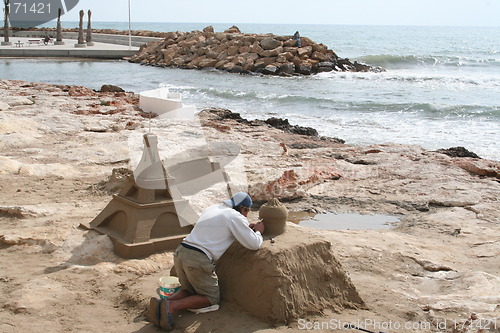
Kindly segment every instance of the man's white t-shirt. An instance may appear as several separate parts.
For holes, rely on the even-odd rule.
[[[232,243],[235,239],[245,247],[252,250],[257,250],[263,242],[263,238],[260,232],[251,230],[247,218],[234,209],[224,204],[209,207],[203,211],[197,223],[189,235],[184,239],[184,243],[194,246],[202,250],[212,260],[217,261]]]

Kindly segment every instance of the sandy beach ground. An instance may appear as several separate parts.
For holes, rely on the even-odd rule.
[[[239,184],[248,184],[258,200],[268,199],[265,189],[279,187],[281,199],[295,216],[326,212],[396,215],[400,220],[394,228],[386,230],[348,230],[338,231],[310,230],[331,242],[333,251],[367,305],[365,310],[346,309],[338,313],[326,308],[321,315],[297,319],[287,325],[273,326],[244,312],[235,304],[222,302],[220,311],[198,315],[186,312],[176,317],[176,332],[297,332],[306,330],[356,332],[342,328],[344,323],[352,322],[371,331],[398,332],[500,332],[500,163],[495,161],[451,157],[415,146],[395,145],[376,145],[359,147],[287,133],[263,124],[251,125],[231,119],[220,120],[212,113],[202,111],[194,125],[162,119],[148,119],[140,115],[137,96],[130,93],[97,93],[85,88],[0,80],[0,332],[158,332],[146,319],[145,312],[149,297],[155,296],[158,278],[168,273],[173,263],[172,252],[156,254],[140,260],[126,260],[113,255],[111,240],[106,236],[79,228],[80,223],[89,222],[104,208],[120,185],[120,181],[109,181],[114,168],[131,168],[141,147],[140,136],[150,130],[159,136],[161,151],[180,155],[187,142],[202,146],[201,142],[231,142],[240,145],[240,152],[228,168],[232,180]],[[199,211],[220,199],[218,190],[208,190],[193,196],[190,203]],[[249,218],[256,219],[258,211],[253,211]]]

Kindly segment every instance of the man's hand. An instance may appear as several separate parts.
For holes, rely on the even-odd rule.
[[[257,222],[259,223],[253,224],[253,223],[249,225],[251,229],[255,231],[259,231],[262,234],[264,232],[265,228],[264,224],[261,222]]]

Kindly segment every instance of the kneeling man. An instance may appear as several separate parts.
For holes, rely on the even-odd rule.
[[[174,265],[182,288],[169,298],[160,300],[154,298],[150,299],[149,320],[156,325],[168,331],[173,329],[173,315],[176,311],[188,309],[199,309],[217,305],[220,299],[218,280],[215,270],[215,263],[220,258],[235,239],[242,245],[251,250],[259,249],[263,241],[264,224],[260,222],[255,224],[249,224],[247,216],[253,203],[249,195],[243,192],[238,192],[230,199],[225,201],[220,205],[212,206],[204,210],[192,231],[177,248],[174,254]]]

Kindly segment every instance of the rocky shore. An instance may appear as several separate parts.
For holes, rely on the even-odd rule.
[[[345,71],[362,72],[373,71],[378,72],[384,70],[356,62],[352,62],[348,59],[339,57],[325,45],[317,43],[306,37],[301,37],[300,42],[292,36],[278,36],[271,34],[257,34],[241,33],[238,27],[234,26],[221,33],[214,32],[213,27],[209,26],[200,31],[184,32],[170,32],[164,35],[164,40],[159,42],[151,42],[141,48],[140,53],[130,58],[130,62],[163,67],[174,67],[192,69],[214,68],[234,73],[259,73],[271,75],[309,75],[322,72],[335,71]]]
[[[217,312],[199,315],[186,312],[176,318],[176,332],[302,332],[307,328],[320,332],[345,331],[344,324],[351,323],[372,331],[399,332],[436,332],[459,333],[500,332],[500,218],[500,162],[463,156],[464,150],[429,151],[420,147],[395,144],[352,146],[339,140],[317,136],[311,129],[296,127],[293,120],[251,121],[222,109],[202,110],[194,123],[173,122],[161,117],[150,119],[139,108],[137,95],[109,87],[97,92],[84,87],[0,80],[0,281],[0,332],[158,332],[144,317],[148,298],[155,295],[158,278],[167,274],[173,264],[172,252],[156,254],[140,260],[125,260],[114,255],[109,237],[78,228],[82,221],[91,221],[106,205],[123,180],[120,171],[130,169],[135,159],[136,139],[149,130],[158,135],[165,154],[169,149],[179,154],[187,147],[191,153],[204,143],[236,142],[240,148],[226,168],[235,183],[246,184],[257,202],[261,203],[273,196],[278,196],[291,212],[290,219],[296,222],[324,212],[391,215],[400,218],[393,228],[382,230],[318,230],[290,224],[301,231],[330,242],[332,252],[349,276],[367,308],[326,310],[319,314],[312,314],[283,326],[272,326],[244,312],[233,303],[225,302]],[[211,189],[188,198],[196,211],[220,200],[220,193]],[[258,212],[255,208],[250,214],[250,220],[257,220]]]

